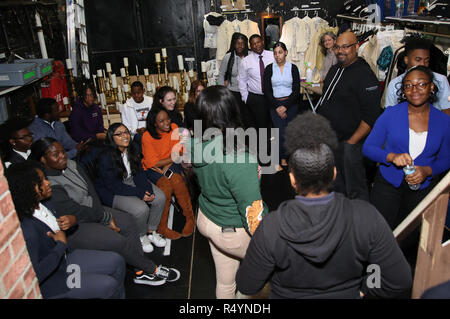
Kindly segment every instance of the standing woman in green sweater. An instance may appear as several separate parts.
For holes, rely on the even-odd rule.
[[[202,132],[195,132],[190,144],[192,165],[202,191],[199,197],[199,210],[197,218],[197,226],[201,234],[205,236],[209,242],[216,269],[216,298],[221,299],[230,299],[235,298],[236,288],[235,276],[241,260],[245,255],[250,239],[262,218],[268,211],[267,206],[263,203],[260,191],[260,179],[259,168],[256,157],[252,155],[244,148],[240,148],[235,142],[233,129],[241,128],[242,124],[238,104],[232,93],[223,86],[214,86],[204,89],[200,94],[196,103],[196,110],[198,118],[202,120]],[[202,133],[202,138],[197,138],[198,133]]]

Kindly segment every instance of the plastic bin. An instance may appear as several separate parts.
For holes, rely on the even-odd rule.
[[[13,64],[0,64],[0,87],[7,86],[20,86],[25,85],[33,81],[38,78],[37,69],[36,71],[37,63],[15,63]]]
[[[15,60],[14,63],[36,63],[37,65],[37,77],[40,78],[52,73],[52,63],[53,59],[27,59],[23,60]]]

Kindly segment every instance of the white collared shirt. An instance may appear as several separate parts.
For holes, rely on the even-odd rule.
[[[131,170],[130,163],[128,159],[127,152],[123,152],[122,155],[123,162],[125,167],[127,171],[127,177],[128,179],[131,175]]]
[[[32,216],[38,219],[44,223],[54,232],[60,231],[60,229],[55,216],[53,214],[49,209],[40,203],[39,204],[39,209],[35,209],[35,210]]]

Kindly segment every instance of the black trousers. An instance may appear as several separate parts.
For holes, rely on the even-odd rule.
[[[241,112],[241,119],[244,126],[244,129],[248,128],[250,124],[249,122],[251,117],[251,115],[247,106],[242,100],[242,96],[241,96],[240,92],[231,91],[230,89],[230,91],[234,96],[239,106],[240,114]]]
[[[437,183],[437,180],[433,180],[429,186],[421,190],[411,190],[404,179],[402,183],[398,188],[395,187],[383,178],[378,170],[371,193],[370,200],[371,202],[383,216],[391,228],[391,229],[395,229],[414,208],[421,202]]]
[[[335,183],[335,191],[342,193],[352,200],[356,198],[369,201],[369,194],[366,179],[366,174],[362,152],[363,140],[356,144],[349,144],[344,141],[341,141],[335,153],[335,159],[337,171],[337,175]]]
[[[248,127],[255,128],[257,131],[257,148],[258,160],[261,166],[266,166],[272,163],[266,163],[262,158],[262,153],[270,154],[271,150],[271,145],[270,141],[271,135],[270,129],[273,127],[268,103],[264,95],[255,94],[249,92],[246,105],[248,110],[249,117],[247,121],[248,123]],[[259,129],[267,129],[267,137],[266,141],[260,141],[260,135]],[[261,150],[261,145],[265,145],[266,151]]]
[[[268,104],[264,95],[255,94],[250,92],[247,99],[247,105],[250,117],[249,121],[250,127],[258,128],[268,128],[272,127],[272,126]]]
[[[139,237],[139,232],[135,220],[130,214],[104,206],[107,211],[111,212],[114,219],[117,225],[120,229],[120,233],[113,231],[109,227],[99,223],[80,223],[78,228],[73,234],[68,237],[68,244],[71,249],[87,249],[113,251],[119,254],[125,259],[126,263],[138,269],[142,269],[146,272],[153,273],[156,268],[155,263],[144,255]]]

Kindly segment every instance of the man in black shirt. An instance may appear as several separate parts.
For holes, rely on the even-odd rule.
[[[357,198],[369,200],[365,170],[362,154],[362,147],[364,140],[369,133],[380,112],[380,98],[379,81],[364,59],[358,57],[357,53],[359,46],[355,34],[351,32],[344,32],[337,39],[334,50],[339,62],[331,68],[324,81],[323,94],[319,103],[318,113],[322,115],[329,120],[338,137],[339,146],[335,154],[338,174],[336,181],[336,191],[341,192],[351,199]]]

